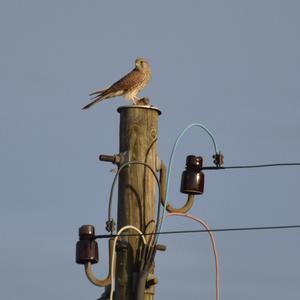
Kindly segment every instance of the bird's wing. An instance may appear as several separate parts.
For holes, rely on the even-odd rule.
[[[90,96],[93,96],[91,100],[101,99],[105,99],[123,95],[125,93],[129,90],[134,89],[139,85],[144,78],[144,74],[135,68],[130,72],[119,80],[113,84],[108,88],[96,91],[90,94]]]
[[[144,76],[143,73],[136,69],[133,69],[132,71],[113,84],[108,90],[107,88],[107,92],[113,92],[122,90],[125,91],[129,90],[133,88],[137,85],[142,81]]]

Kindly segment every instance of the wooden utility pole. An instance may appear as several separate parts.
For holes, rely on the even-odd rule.
[[[149,169],[142,165],[136,164],[130,164],[121,171],[119,178],[118,205],[118,217],[117,224],[118,230],[124,226],[128,225],[132,225],[138,228],[143,232],[152,232],[155,230],[156,184],[155,178]],[[120,115],[120,153],[125,158],[125,162],[132,161],[144,162],[148,164],[155,170],[157,166],[157,130],[158,116],[161,112],[156,107],[134,105],[132,106],[125,106],[117,108]],[[140,257],[142,246],[142,242],[140,238],[136,236],[122,238],[117,248],[116,282],[115,297],[116,300],[133,300],[136,286],[136,277],[140,264]],[[154,285],[145,291],[145,300],[150,300],[154,299]],[[137,233],[133,231],[130,233]]]

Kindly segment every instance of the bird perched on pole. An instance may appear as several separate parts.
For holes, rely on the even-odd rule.
[[[130,72],[119,80],[106,89],[96,91],[90,94],[92,101],[81,109],[87,109],[100,101],[118,96],[122,96],[128,100],[132,100],[135,105],[139,99],[137,95],[147,85],[151,78],[151,70],[149,62],[145,59],[141,58],[137,58],[135,61],[135,68]]]

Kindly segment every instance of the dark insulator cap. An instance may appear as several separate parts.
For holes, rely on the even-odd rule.
[[[203,158],[201,156],[189,155],[186,158],[186,165],[187,169],[190,168],[200,169],[201,170],[203,163]]]
[[[80,239],[93,239],[95,235],[95,227],[92,225],[84,225],[79,228],[79,235]]]

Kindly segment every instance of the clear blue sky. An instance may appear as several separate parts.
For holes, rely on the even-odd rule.
[[[87,223],[95,224],[97,233],[105,233],[107,202],[112,178],[111,165],[97,162],[98,153],[117,153],[119,117],[116,108],[127,103],[120,98],[102,103],[87,111],[80,110],[88,101],[88,93],[108,85],[130,70],[136,57],[145,57],[150,60],[153,71],[153,80],[144,92],[163,112],[159,121],[159,151],[161,159],[168,161],[172,146],[179,132],[191,122],[202,122],[213,132],[222,151],[227,165],[299,161],[300,145],[299,135],[300,123],[300,76],[299,1],[77,1],[58,1],[6,0],[0,2],[0,97],[1,179],[0,242],[0,298],[8,300],[27,299],[96,299],[103,292],[88,282],[81,266],[75,264],[75,248],[78,226]],[[191,213],[201,217],[212,227],[260,226],[300,223],[299,177],[300,167],[206,172],[205,194],[197,199]],[[240,300],[270,299],[275,300],[298,299],[300,294],[299,263],[300,231],[296,230],[222,233],[216,235],[220,257],[221,277],[221,299]],[[156,299],[214,299],[213,261],[208,237],[204,234],[163,237],[160,241],[168,246],[168,252],[158,254],[156,271],[160,281],[157,287]],[[186,154],[203,155],[205,164],[211,164],[212,147],[207,135],[196,129],[186,136],[178,150],[171,186],[171,198],[174,206],[178,206],[185,200],[178,190]],[[105,276],[107,266],[107,244],[101,243],[100,248],[101,263],[95,267],[97,276]],[[165,229],[197,229],[197,225],[185,220],[168,220]]]

